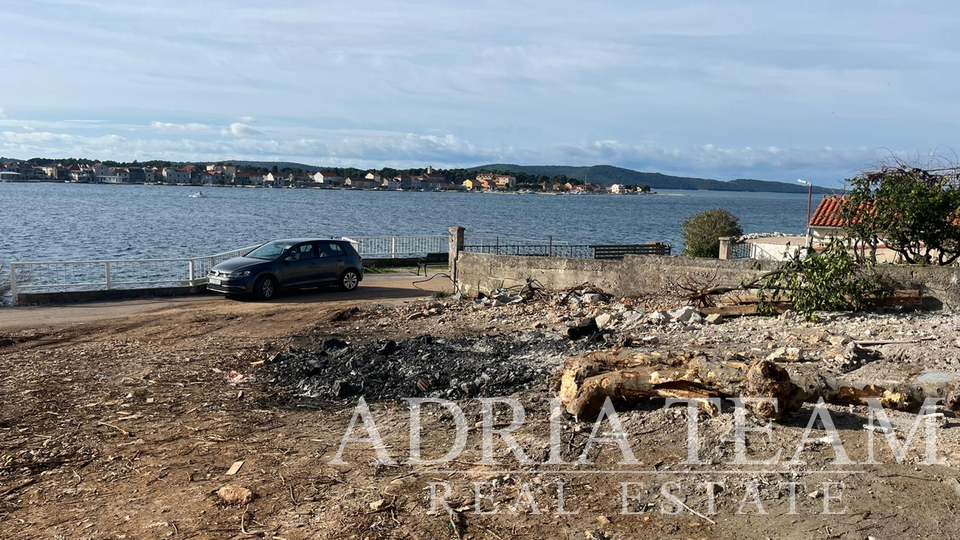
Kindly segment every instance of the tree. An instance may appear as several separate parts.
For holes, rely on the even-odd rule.
[[[682,227],[684,239],[684,245],[683,256],[696,257],[719,258],[719,237],[740,237],[743,233],[737,217],[725,209],[713,209],[692,215],[683,223]]]
[[[815,322],[819,320],[816,311],[864,310],[870,299],[889,297],[894,288],[874,271],[875,266],[858,259],[853,253],[850,239],[832,238],[820,253],[811,248],[797,250],[761,283],[759,291],[761,312],[773,313],[770,301],[784,298],[789,300],[793,309],[802,314],[807,321]]]
[[[905,263],[950,265],[960,257],[960,167],[938,164],[933,168],[922,168],[899,161],[894,161],[862,174],[851,180],[851,192],[840,207],[846,234],[857,242],[861,249],[865,246],[871,248],[871,258],[875,258],[876,247],[880,242],[899,254]]]

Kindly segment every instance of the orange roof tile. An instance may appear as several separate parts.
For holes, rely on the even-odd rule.
[[[841,212],[842,204],[844,197],[836,196],[825,196],[821,201],[809,221],[808,226],[813,227],[842,227],[843,223]]]

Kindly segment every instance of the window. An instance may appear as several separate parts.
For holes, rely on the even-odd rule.
[[[320,257],[336,257],[343,256],[345,253],[342,247],[336,243],[326,242],[322,242],[320,245]]]
[[[300,253],[300,260],[312,259],[316,258],[316,252],[314,244],[309,243],[307,244],[302,244],[296,248]]]

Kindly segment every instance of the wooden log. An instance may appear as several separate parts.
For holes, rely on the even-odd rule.
[[[641,399],[677,397],[695,399],[722,397],[776,398],[776,403],[747,403],[748,408],[763,419],[781,420],[788,412],[799,410],[805,403],[815,403],[821,398],[827,403],[845,405],[868,405],[868,399],[877,398],[883,407],[905,411],[917,410],[927,397],[945,397],[948,410],[960,410],[960,385],[927,388],[912,381],[905,383],[858,383],[816,374],[792,378],[783,368],[768,360],[757,360],[747,369],[699,356],[691,358],[665,357],[659,358],[631,356],[622,352],[600,353],[572,359],[565,363],[558,394],[569,413],[582,418],[592,418],[598,414],[607,398],[629,404]],[[649,365],[635,365],[638,363],[655,362]]]

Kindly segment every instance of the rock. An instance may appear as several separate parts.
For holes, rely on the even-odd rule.
[[[541,321],[535,321],[531,326],[531,328],[536,329],[540,329],[544,327],[544,323]]]
[[[641,338],[641,342],[646,345],[654,345],[658,344],[660,340],[659,340],[658,336],[654,335],[648,335],[650,336],[645,336]]]
[[[385,508],[387,504],[385,499],[379,499],[379,500],[369,503],[369,507],[371,511],[375,512],[379,512]]]
[[[360,391],[348,382],[344,381],[337,381],[334,386],[334,392],[337,398],[344,398],[351,397],[358,394]]]
[[[704,319],[706,324],[718,324],[723,323],[724,319],[722,315],[718,313],[713,314],[709,315]]]
[[[650,322],[656,324],[664,324],[670,321],[671,319],[670,315],[666,312],[662,311],[655,311],[647,317]]]
[[[376,353],[383,355],[388,355],[392,354],[397,351],[398,346],[396,342],[392,340],[388,340]]]
[[[623,321],[621,326],[624,331],[632,330],[643,323],[645,319],[643,312],[633,311],[626,311],[623,316]]]
[[[851,341],[849,337],[842,335],[831,335],[828,339],[832,346],[837,347],[845,345]]]
[[[597,325],[599,329],[604,329],[609,326],[611,321],[612,317],[609,313],[603,313],[598,316],[595,319]]]
[[[589,317],[578,322],[575,326],[571,326],[567,331],[568,337],[573,340],[578,340],[585,337],[589,337],[599,333],[599,328],[595,318]]]
[[[843,355],[837,357],[838,364],[837,369],[842,373],[848,373],[856,370],[871,362],[878,360],[882,358],[882,354],[878,351],[862,347],[851,341],[847,347]]]
[[[690,306],[687,306],[670,311],[668,314],[672,320],[673,320],[687,324],[698,324],[703,322],[703,315],[696,309]]]
[[[589,304],[603,302],[603,295],[596,293],[587,293],[582,296],[583,302]]]
[[[772,362],[798,362],[803,360],[803,350],[797,347],[782,347],[775,350],[767,356],[766,360]]]
[[[334,338],[330,338],[322,341],[322,348],[327,349],[340,349],[348,347],[348,343],[340,339]]]
[[[216,495],[226,504],[239,506],[250,503],[254,498],[254,493],[249,489],[234,485],[226,485],[217,490]]]

